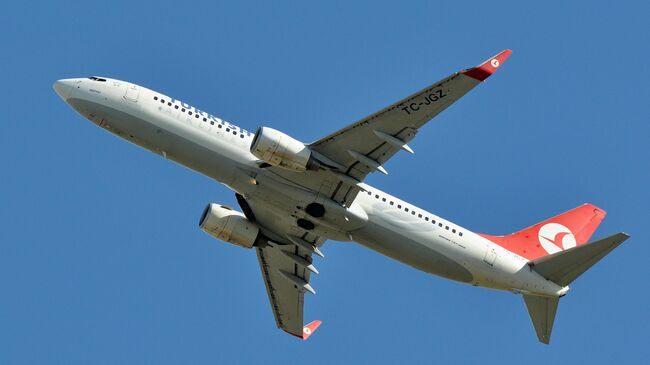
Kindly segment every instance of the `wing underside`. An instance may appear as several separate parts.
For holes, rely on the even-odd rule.
[[[318,273],[312,262],[312,254],[316,253],[322,255],[316,245],[320,245],[323,241],[312,235],[293,236],[297,232],[288,230],[285,226],[279,223],[281,219],[271,213],[261,205],[248,201],[241,196],[237,196],[237,200],[247,214],[248,219],[256,223],[270,240],[267,246],[256,248],[257,257],[271,307],[277,326],[292,335],[303,338],[304,312],[304,292],[316,293],[309,283],[311,273]]]
[[[296,246],[290,245],[286,247],[278,246],[261,248],[257,248],[257,254],[262,274],[265,284],[270,304],[278,327],[291,334],[301,338],[304,321],[303,309],[304,307],[304,293],[306,290],[299,286],[286,276],[292,275],[296,281],[301,280],[308,285],[309,279],[309,271],[299,267],[286,256],[285,252],[298,255]]]
[[[376,171],[387,173],[383,165],[400,150],[414,153],[407,143],[414,138],[420,128],[496,71],[510,54],[511,50],[505,50],[476,67],[457,72],[373,114],[310,144],[309,148],[329,167],[329,171],[310,171],[302,173],[294,173],[278,168],[272,168],[273,172],[282,177],[318,192],[348,207],[361,189],[358,184],[370,173]]]

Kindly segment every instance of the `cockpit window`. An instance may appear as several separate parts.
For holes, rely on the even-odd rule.
[[[106,82],[107,81],[106,79],[93,76],[88,78],[95,81],[103,82]]]

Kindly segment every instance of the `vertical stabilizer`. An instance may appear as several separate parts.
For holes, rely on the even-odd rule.
[[[538,338],[541,343],[549,344],[552,329],[557,309],[559,298],[544,297],[524,294],[523,297]]]
[[[605,216],[605,211],[591,204],[585,204],[581,206],[507,236],[495,236],[480,234],[485,238],[512,252],[529,260],[533,260],[587,243],[589,239]]]

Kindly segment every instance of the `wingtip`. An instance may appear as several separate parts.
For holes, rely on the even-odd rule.
[[[322,323],[322,321],[320,320],[314,320],[308,324],[303,327],[303,333],[302,338],[303,340],[307,340],[316,330]]]
[[[479,81],[483,81],[493,74],[505,61],[511,54],[513,50],[507,49],[503,50],[503,51],[487,60],[478,66],[467,70],[462,71],[461,73],[467,76],[475,79]]]

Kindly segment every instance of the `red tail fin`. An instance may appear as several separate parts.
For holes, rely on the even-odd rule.
[[[586,243],[607,213],[603,210],[589,203],[576,208],[520,231],[506,236],[494,236],[479,234],[510,251],[530,260],[534,260],[565,249]]]

